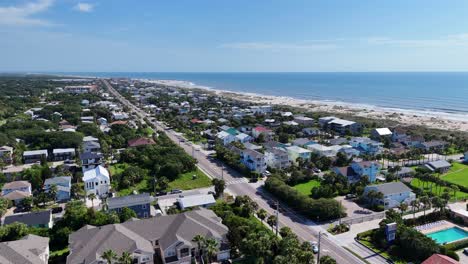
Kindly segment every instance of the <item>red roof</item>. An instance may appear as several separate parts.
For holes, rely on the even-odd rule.
[[[191,123],[195,123],[193,124],[200,123],[204,122],[196,118],[192,119],[191,118]]]
[[[459,262],[447,256],[439,254],[433,254],[432,256],[427,259],[423,262],[420,264],[459,264]]]
[[[155,144],[154,140],[153,140],[149,138],[137,138],[128,141],[128,146],[131,147],[135,147],[139,146],[150,145]]]
[[[271,130],[267,128],[260,126],[256,127],[253,129],[259,132],[270,132]]]

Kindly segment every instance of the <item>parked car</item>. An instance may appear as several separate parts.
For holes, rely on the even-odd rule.
[[[173,189],[172,191],[171,189],[171,194],[178,194],[182,193],[182,190],[177,189]]]
[[[357,195],[353,194],[348,194],[344,197],[347,199],[353,199],[357,198]]]
[[[312,250],[314,254],[317,254],[319,250],[318,245],[318,243],[313,241],[310,242],[310,243],[312,247]]]
[[[317,168],[313,168],[313,172],[317,173],[321,173],[321,170]]]
[[[167,192],[165,191],[161,191],[159,192],[158,193],[157,191],[156,196],[160,196],[167,195]]]
[[[63,209],[62,207],[53,207],[52,210],[52,214],[55,214],[60,213],[64,210]]]
[[[468,255],[468,248],[465,248],[463,251],[464,254],[467,255]]]
[[[208,191],[207,195],[208,194],[215,195],[215,192],[213,191]]]

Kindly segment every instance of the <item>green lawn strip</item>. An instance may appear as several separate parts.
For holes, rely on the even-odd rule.
[[[359,240],[359,241],[373,251],[379,254],[385,258],[391,260],[393,263],[398,264],[406,264],[407,262],[396,258],[396,257],[389,255],[388,252],[384,251],[381,250],[374,246],[371,242],[364,240]]]
[[[311,190],[315,187],[316,187],[320,186],[320,182],[316,180],[311,180],[311,181],[304,183],[298,184],[292,187],[295,189],[300,192],[300,193],[308,196],[311,195]]]
[[[445,181],[456,184],[461,185],[465,187],[468,187],[468,166],[464,164],[458,163],[453,163],[451,168],[447,174],[442,175],[442,179]]]
[[[411,181],[411,185],[418,188],[423,188],[423,182],[425,187],[424,188],[425,191],[431,191],[429,185],[430,187],[430,182],[425,181],[421,181],[421,180],[416,178]],[[439,196],[439,186],[441,186],[434,183],[432,183],[432,193],[437,196]],[[457,190],[456,195],[457,200],[460,199],[468,197],[468,193],[458,191]],[[450,187],[442,187],[442,189],[440,192],[440,194],[444,192],[442,191]],[[453,200],[453,191],[451,191],[450,194]]]
[[[69,248],[67,247],[64,248],[60,250],[52,251],[50,253],[50,257],[63,256],[61,255],[68,254],[69,252]]]
[[[199,188],[208,187],[212,185],[211,180],[209,177],[197,168],[196,171],[185,173],[181,175],[175,180],[171,182],[169,182],[169,188],[167,189],[174,189],[189,190]],[[193,179],[193,175],[197,175],[196,179]]]

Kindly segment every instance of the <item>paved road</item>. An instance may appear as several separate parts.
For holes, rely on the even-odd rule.
[[[188,154],[192,155],[197,159],[199,167],[212,177],[223,179],[227,182],[227,191],[235,195],[246,195],[250,197],[258,203],[259,207],[265,209],[270,215],[275,213],[274,205],[275,199],[266,193],[259,187],[255,187],[251,184],[245,182],[245,179],[238,172],[226,167],[218,160],[212,159],[200,151],[197,151],[195,146],[188,142],[181,142],[180,137],[173,131],[167,129],[166,133],[169,138],[181,146]],[[321,236],[321,247],[322,255],[329,255],[336,259],[337,263],[344,264],[348,263],[353,264],[364,263],[341,246],[334,236],[330,235],[322,228],[311,221],[300,216],[283,204],[280,204],[279,223],[280,227],[286,226],[292,229],[301,240],[306,241],[317,241],[319,232],[323,232],[327,234]],[[117,99],[135,113],[142,119],[146,117],[146,113],[122,96],[110,85],[108,81],[103,79],[102,81],[109,91]],[[149,121],[150,125],[158,131],[164,130],[160,123]]]

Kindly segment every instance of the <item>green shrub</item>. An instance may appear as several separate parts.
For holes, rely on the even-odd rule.
[[[455,251],[468,247],[468,239],[463,239],[465,240],[457,241],[443,246],[448,250],[451,251]]]

